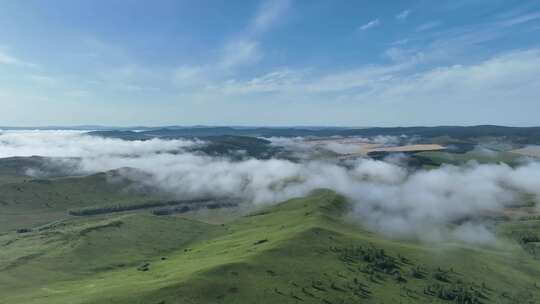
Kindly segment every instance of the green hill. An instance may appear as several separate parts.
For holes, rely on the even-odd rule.
[[[475,161],[482,164],[497,163],[505,163],[511,166],[515,166],[520,163],[522,156],[511,152],[495,151],[491,152],[491,154],[482,153],[477,151],[469,151],[465,153],[457,153],[434,151],[428,151],[424,152],[419,152],[414,154],[413,157],[427,163],[439,166],[444,164],[461,165],[466,163],[469,161]]]
[[[514,230],[523,232],[524,226],[500,225],[502,245],[496,248],[478,248],[455,244],[429,244],[391,240],[367,231],[344,219],[348,205],[344,198],[331,191],[319,190],[304,198],[293,199],[224,224],[211,225],[185,218],[132,214],[113,215],[71,219],[25,233],[11,232],[0,236],[0,303],[268,303],[538,303],[540,299],[540,262],[514,238]],[[539,225],[525,225],[529,234],[540,234]]]
[[[81,177],[75,177],[44,179],[31,179],[27,177],[14,176],[11,182],[0,183],[0,231],[11,229],[29,228],[38,224],[43,224],[68,217],[68,211],[83,208],[101,206],[115,206],[121,204],[133,204],[158,201],[157,200],[164,199],[145,192],[129,191],[130,181],[122,178],[114,171]]]

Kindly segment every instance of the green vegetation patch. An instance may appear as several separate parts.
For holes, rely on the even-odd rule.
[[[164,200],[164,198],[152,194],[130,191],[130,181],[119,179],[111,180],[111,173],[101,173],[88,176],[50,179],[26,179],[15,182],[0,184],[0,205],[2,209],[0,213],[0,232],[13,229],[27,228],[68,217],[68,210],[94,210],[95,206],[99,208],[132,205],[139,205]]]
[[[497,248],[479,248],[455,244],[428,244],[387,239],[342,220],[349,207],[345,199],[331,191],[319,190],[304,198],[293,199],[225,224],[212,225],[179,217],[131,214],[72,219],[22,233],[11,232],[0,236],[0,303],[285,303],[539,303],[540,289],[535,287],[540,276],[540,263],[515,240],[510,238]],[[505,226],[501,233],[503,237],[511,234],[515,227]]]
[[[505,163],[512,166],[517,165],[522,157],[517,154],[509,152],[493,151],[489,153],[486,153],[473,150],[465,153],[457,153],[436,151],[422,152],[415,153],[414,157],[427,164],[432,165],[439,166],[444,164],[461,165],[469,161],[475,161],[482,164],[497,163]]]

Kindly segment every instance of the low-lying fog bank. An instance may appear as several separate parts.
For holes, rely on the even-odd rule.
[[[302,196],[317,188],[329,188],[345,195],[353,202],[352,217],[371,229],[395,238],[415,238],[432,241],[443,240],[459,240],[470,243],[491,244],[496,239],[483,219],[486,215],[504,211],[504,207],[517,203],[527,194],[537,201],[540,196],[540,163],[531,161],[515,168],[502,164],[483,165],[472,163],[459,167],[447,166],[431,170],[410,170],[402,166],[399,161],[381,161],[364,158],[347,161],[345,166],[335,162],[315,160],[306,158],[299,162],[277,159],[262,160],[252,159],[234,161],[224,157],[213,157],[197,153],[187,152],[187,148],[205,143],[195,140],[171,140],[153,139],[145,141],[129,141],[89,136],[79,132],[67,131],[19,131],[0,133],[0,157],[33,156],[56,157],[50,160],[55,166],[69,170],[74,174],[86,174],[126,167],[138,169],[148,174],[134,174],[132,169],[118,171],[144,186],[149,186],[187,199],[212,196],[240,198],[248,204],[258,205],[279,202],[293,197]],[[302,142],[298,138],[298,144],[302,149]],[[292,144],[283,140],[282,145]],[[279,139],[272,142],[279,145]],[[31,167],[27,173],[33,173]]]

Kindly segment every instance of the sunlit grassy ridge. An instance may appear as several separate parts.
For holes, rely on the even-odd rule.
[[[521,303],[537,303],[540,299],[540,290],[537,286],[540,276],[540,263],[511,238],[504,239],[498,248],[477,248],[454,244],[428,244],[391,240],[367,231],[343,219],[348,206],[344,198],[331,191],[319,190],[307,197],[294,199],[224,224],[212,225],[184,218],[132,214],[104,216],[66,221],[27,233],[11,233],[0,236],[0,303],[400,303]],[[512,227],[501,227],[508,236]],[[538,233],[538,226],[534,226],[533,233]]]

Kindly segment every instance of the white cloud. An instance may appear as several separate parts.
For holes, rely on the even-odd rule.
[[[226,103],[231,112],[240,113],[233,106],[259,103],[263,109],[269,104],[296,105],[297,110],[332,111],[340,120],[332,120],[328,114],[326,123],[361,124],[379,123],[373,120],[363,121],[371,109],[379,109],[370,117],[389,115],[393,110],[377,108],[383,104],[419,104],[424,103],[447,105],[457,102],[484,105],[511,99],[531,104],[537,91],[538,75],[528,67],[537,68],[536,54],[529,55],[530,62],[520,71],[525,59],[516,57],[507,62],[502,60],[504,54],[482,59],[475,46],[503,36],[503,20],[508,25],[535,21],[539,12],[519,13],[493,19],[498,22],[427,32],[427,29],[438,26],[439,22],[433,21],[417,27],[423,33],[414,33],[394,43],[393,47],[381,51],[377,59],[391,61],[386,64],[361,65],[355,64],[338,68],[326,65],[319,70],[315,67],[294,67],[280,66],[268,68],[267,62],[262,59],[272,53],[265,50],[260,38],[284,18],[291,5],[288,1],[266,1],[240,31],[218,46],[213,58],[202,64],[185,63],[176,68],[131,64],[132,58],[123,49],[97,41],[87,41],[87,45],[103,59],[97,71],[90,71],[95,77],[92,83],[83,75],[73,77],[55,74],[55,78],[49,77],[45,72],[33,75],[23,75],[22,79],[33,79],[35,91],[30,92],[25,88],[1,88],[18,94],[13,100],[25,101],[30,99],[30,95],[57,101],[48,103],[49,110],[64,108],[68,93],[72,91],[89,92],[102,109],[95,107],[96,114],[126,107],[121,101],[148,101],[151,93],[167,106],[176,103],[202,100],[221,106]],[[147,121],[146,112],[150,107],[148,102],[133,103],[133,115],[126,117],[122,124],[135,117],[143,122],[160,123],[161,115]],[[0,64],[25,64],[21,59],[0,50]],[[103,119],[102,115],[93,118],[79,109],[80,115],[72,120]],[[56,118],[28,115],[28,121],[44,121]],[[361,27],[366,29],[378,26],[383,20],[375,19]],[[432,44],[418,46],[419,37],[436,40]],[[191,105],[186,105],[185,111],[203,113],[204,109],[196,109]],[[243,119],[230,114],[223,122]],[[410,15],[410,10],[404,10],[394,17]],[[47,92],[55,82],[59,92]],[[308,123],[315,123],[324,116],[315,116]],[[342,120],[340,114],[350,114],[348,121]],[[170,114],[168,121],[174,122],[177,118]],[[202,114],[197,119],[207,119],[208,115]],[[12,111],[14,117],[23,111]],[[525,50],[512,53],[524,55]],[[112,65],[105,64],[108,56]],[[12,118],[11,123],[16,124],[18,119]],[[371,106],[360,108],[359,103]],[[335,107],[336,102],[346,107]],[[38,101],[24,103],[35,105]],[[486,117],[478,117],[478,123]],[[513,79],[524,79],[516,83]],[[302,119],[297,117],[286,120]],[[160,94],[154,94],[161,88]]]
[[[160,86],[163,84],[165,73],[157,69],[150,69],[144,66],[133,64],[126,65],[109,67],[98,72],[97,77],[99,88],[114,91],[145,92],[155,92],[161,90]]]
[[[267,1],[262,4],[258,12],[253,20],[251,27],[253,32],[263,32],[269,29],[281,20],[282,16],[286,13],[289,8],[290,4],[290,0],[275,0],[273,1]]]
[[[11,65],[25,67],[29,67],[34,68],[32,67],[37,67],[37,65],[29,62],[24,61],[16,57],[11,55],[4,51],[0,50],[0,65]]]
[[[72,89],[74,90],[69,90],[64,93],[64,94],[70,98],[81,98],[88,97],[92,95],[90,91],[79,89]]]
[[[404,10],[395,16],[397,20],[403,20],[407,19],[409,15],[410,15],[412,11],[409,9],[405,9],[407,10]]]
[[[119,172],[141,184],[185,198],[196,197],[234,197],[242,199],[244,203],[257,205],[279,202],[293,197],[302,196],[317,188],[331,188],[347,196],[353,204],[352,217],[371,229],[393,237],[417,238],[432,241],[457,240],[477,244],[490,244],[495,241],[494,234],[479,221],[484,215],[503,211],[504,206],[514,203],[521,193],[529,193],[538,200],[540,190],[537,186],[540,179],[540,163],[530,163],[514,168],[504,165],[489,165],[469,164],[463,167],[447,166],[436,169],[410,172],[404,168],[391,163],[366,159],[350,162],[347,167],[328,162],[308,160],[297,163],[279,159],[263,160],[251,159],[234,162],[225,158],[213,157],[190,153],[182,150],[199,143],[193,141],[156,139],[145,141],[127,141],[87,136],[76,132],[56,131],[34,131],[14,132],[0,133],[0,157],[34,155],[64,157],[79,157],[79,161],[71,159],[66,169],[88,173],[128,167],[141,170],[148,174],[134,174],[130,169]],[[64,166],[67,162],[56,160],[56,166]]]
[[[400,73],[411,67],[408,63],[401,63],[403,64],[387,65],[374,65],[338,72],[330,73],[317,78],[310,82],[305,84],[305,88],[311,92],[335,92],[344,91],[352,89],[368,89],[380,83],[384,83],[390,81]]]
[[[19,63],[20,61],[16,58],[5,53],[1,52],[0,53],[0,64],[10,64],[15,65]]]
[[[290,4],[290,0],[276,0],[272,1],[265,1],[259,8],[252,21],[244,32],[234,39],[229,41],[223,46],[218,64],[218,67],[224,70],[231,70],[243,66],[253,64],[259,61],[263,56],[258,37],[259,36],[270,29],[282,20],[283,15],[288,11]]]
[[[198,141],[186,140],[168,140],[166,141],[155,139],[144,141],[128,141],[84,135],[81,131],[74,131],[56,130],[54,131],[8,131],[0,132],[0,158],[16,156],[31,156],[36,155],[50,157],[73,157],[94,158],[116,156],[122,157],[139,156],[162,152],[177,151],[200,143]]]
[[[374,19],[363,25],[358,28],[363,31],[366,30],[376,27],[380,25],[381,25],[381,23],[379,19]]]
[[[219,66],[225,69],[230,69],[241,66],[254,63],[258,61],[262,56],[261,51],[258,46],[258,42],[253,40],[235,40],[237,41],[232,41],[226,44],[223,50],[222,56],[219,63]]]
[[[60,80],[54,77],[43,75],[39,75],[31,74],[33,75],[29,75],[28,78],[37,84],[42,85],[48,86],[52,86],[56,85],[60,83]]]
[[[175,68],[172,74],[172,82],[177,88],[186,89],[190,91],[197,91],[197,94],[204,93],[208,88],[216,87],[218,83],[223,82],[226,76],[234,75],[236,69],[253,64],[262,59],[262,53],[256,40],[235,40],[227,43],[221,51],[220,57],[215,64],[199,65],[186,65]]]
[[[517,51],[495,57],[476,64],[468,65],[456,65],[434,68],[427,71],[395,78],[389,81],[378,83],[375,94],[371,94],[371,97],[381,101],[401,101],[436,100],[450,102],[457,99],[461,102],[472,102],[476,99],[481,98],[485,100],[500,100],[512,96],[523,99],[529,99],[536,94],[540,93],[540,88],[536,86],[540,85],[540,50],[535,49],[526,51]],[[447,95],[449,91],[453,92],[451,97]]]
[[[439,21],[432,21],[419,25],[416,29],[416,31],[420,32],[427,31],[440,26],[442,23]]]
[[[227,42],[223,47],[218,65],[221,69],[228,70],[258,62],[263,56],[258,37],[269,30],[282,20],[284,15],[288,11],[290,4],[290,0],[267,0],[262,3],[252,21],[244,32],[240,33],[239,37]]]
[[[487,123],[473,113],[480,110],[489,111],[496,108],[511,109],[510,101],[518,101],[532,111],[537,98],[540,94],[540,49],[507,52],[478,62],[463,64],[435,65],[439,57],[448,55],[443,47],[440,54],[438,48],[428,53],[401,52],[397,50],[388,53],[394,62],[384,65],[370,65],[338,71],[323,72],[313,69],[298,70],[287,68],[279,69],[247,79],[228,77],[221,79],[214,79],[194,91],[193,99],[215,101],[217,97],[224,102],[270,104],[280,105],[285,103],[301,111],[307,105],[343,118],[347,117],[349,125],[362,120],[372,123],[379,123],[369,118],[370,115],[381,115],[370,111],[381,111],[388,114],[394,111],[408,111],[423,120],[416,123],[432,123],[436,122],[453,123],[443,119],[471,119],[459,123]],[[503,118],[496,113],[489,112],[493,122]],[[517,112],[507,111],[505,115],[518,115],[518,110],[514,108]],[[444,106],[445,111],[436,110]]]
[[[226,94],[235,95],[266,93],[282,91],[289,91],[293,90],[295,86],[300,84],[305,71],[295,71],[287,69],[281,69],[244,81],[230,79],[222,83],[213,84],[212,88]]]
[[[254,64],[258,62],[262,59],[264,54],[259,43],[258,37],[270,29],[282,20],[283,15],[287,12],[290,6],[290,0],[263,1],[251,22],[244,31],[239,33],[237,37],[228,41],[221,47],[218,58],[212,63],[203,65],[193,66],[188,65],[179,67],[173,72],[173,83],[182,88],[200,86],[199,89],[206,89],[213,86],[219,86],[219,80],[223,81],[224,77],[233,75],[236,69]],[[229,84],[235,81],[227,80]],[[195,94],[200,95],[201,91]]]
[[[379,66],[373,65],[360,68],[330,73],[318,75],[309,74],[309,70],[298,71],[292,70],[278,70],[244,81],[235,80],[225,82],[215,86],[214,88],[224,92],[231,93],[242,94],[272,92],[309,94],[326,93],[331,92],[336,93],[352,89],[367,89],[379,83],[382,83],[396,77],[398,73],[402,72],[411,67],[410,63],[404,62],[399,64],[383,66]]]
[[[409,42],[409,39],[405,38],[404,39],[400,39],[392,42],[388,45],[394,46],[405,45]]]
[[[540,19],[540,11],[536,11],[538,12],[534,12],[523,14],[518,15],[510,17],[500,22],[504,26],[512,26],[521,24]]]
[[[173,81],[177,86],[182,87],[189,87],[193,86],[202,85],[208,81],[207,76],[209,73],[207,72],[205,67],[199,66],[182,66],[175,69],[173,77]]]

